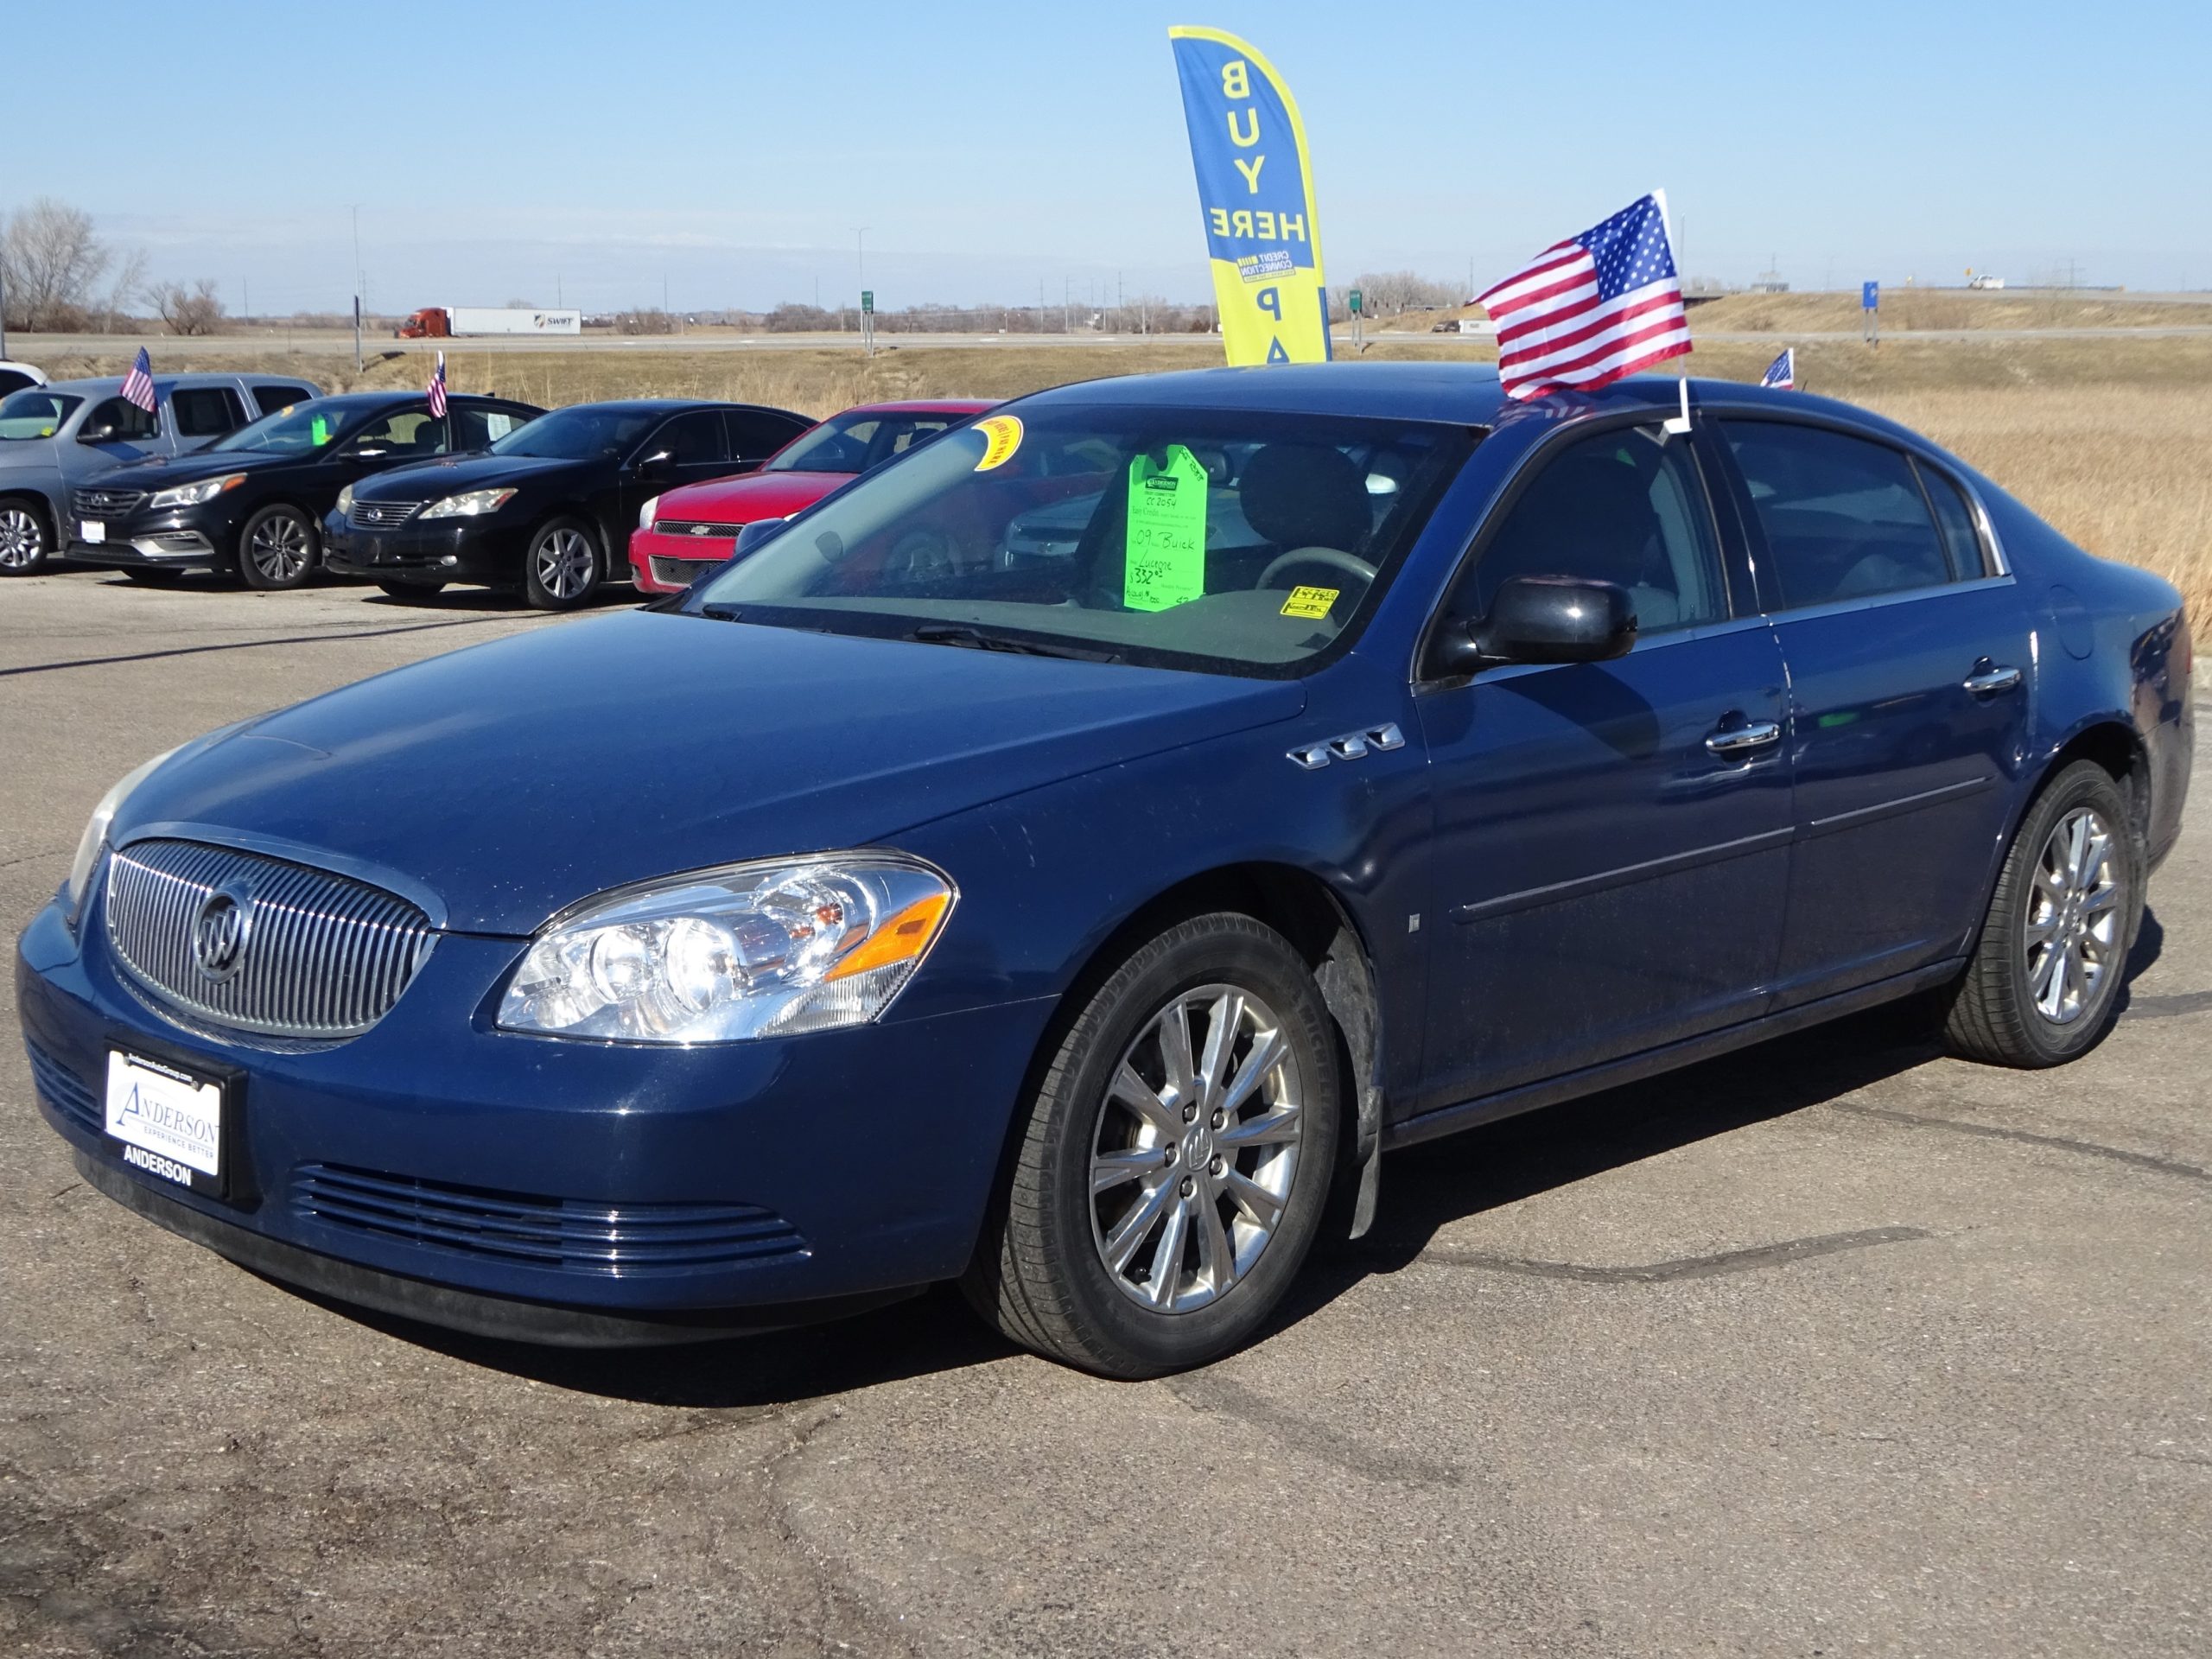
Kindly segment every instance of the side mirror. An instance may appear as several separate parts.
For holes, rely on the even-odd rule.
[[[79,431],[76,442],[88,445],[114,442],[118,435],[114,426],[106,423],[95,425],[88,425]]]
[[[638,459],[633,464],[633,469],[639,476],[652,476],[662,473],[673,460],[673,451],[667,449],[662,449]]]
[[[781,531],[786,522],[785,518],[779,518],[754,521],[741,527],[734,541],[732,556],[733,559],[743,556],[757,546]]]
[[[1610,660],[1625,655],[1637,640],[1637,620],[1628,591],[1616,583],[1564,576],[1510,577],[1501,583],[1489,614],[1478,622],[1448,625],[1438,637],[1432,652],[1431,671],[1445,675],[1469,674],[1486,666],[1507,664],[1563,664]]]
[[[382,447],[361,447],[353,449],[350,453],[352,459],[365,461],[382,458],[389,452]]]

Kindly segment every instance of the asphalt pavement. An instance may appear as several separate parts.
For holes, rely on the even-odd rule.
[[[941,1294],[836,1326],[686,1351],[584,1356],[468,1340],[308,1299],[171,1238],[86,1188],[35,1110],[10,1003],[0,1063],[0,1651],[29,1655],[2203,1655],[2212,1636],[2212,834],[2202,807],[2153,891],[2123,1018],[2100,1049],[2063,1071],[2012,1074],[1940,1058],[1910,1020],[1878,1014],[1389,1159],[1376,1236],[1325,1251],[1267,1338],[1211,1370],[1141,1385],[1099,1382],[1009,1350]],[[115,776],[188,735],[398,664],[547,621],[482,594],[408,607],[353,588],[263,596],[200,582],[168,593],[78,572],[0,584],[0,920],[19,928],[62,879],[86,813]]]

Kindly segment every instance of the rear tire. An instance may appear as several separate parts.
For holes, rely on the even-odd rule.
[[[283,503],[260,509],[247,520],[239,535],[238,571],[247,587],[264,591],[291,590],[302,586],[321,560],[320,530],[303,511]]]
[[[43,513],[36,507],[21,499],[0,502],[0,577],[26,576],[36,574],[48,564],[54,549],[54,536]]]
[[[1138,948],[1087,999],[1052,1057],[1019,1129],[1013,1166],[963,1286],[973,1306],[1012,1339],[1039,1353],[1109,1376],[1141,1378],[1211,1363],[1247,1342],[1279,1305],[1314,1240],[1332,1186],[1341,1093],[1334,1031],[1309,967],[1282,937],[1247,915],[1200,915]]]
[[[443,582],[410,582],[380,580],[375,582],[376,587],[388,597],[405,602],[411,602],[432,597],[442,592],[447,584]]]
[[[2018,829],[1997,881],[1976,950],[1953,992],[1944,1029],[1952,1049],[1965,1058],[2018,1068],[2043,1068],[2070,1061],[2094,1046],[2110,1027],[2145,900],[2143,861],[2126,798],[2113,777],[2096,763],[2071,763],[2050,781]]]
[[[564,515],[549,520],[532,535],[524,562],[525,595],[533,608],[554,611],[573,610],[588,602],[606,579],[607,561],[593,528],[577,517]]]

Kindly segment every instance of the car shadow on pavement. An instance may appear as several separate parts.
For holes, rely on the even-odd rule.
[[[1932,1002],[1919,997],[1773,1040],[1681,1070],[1387,1154],[1376,1227],[1361,1241],[1324,1240],[1259,1341],[1308,1319],[1363,1281],[1412,1264],[1446,1226],[1611,1170],[1832,1101],[1943,1056]],[[463,1361],[556,1387],[638,1402],[696,1408],[759,1409],[1017,1357],[1022,1351],[983,1325],[951,1287],[938,1287],[915,1298],[842,1320],[745,1338],[645,1350],[568,1350],[476,1338],[296,1291],[344,1318]],[[2164,938],[2155,915],[2147,912],[2126,969],[2131,980],[2158,958]]]
[[[386,610],[421,613],[514,613],[551,616],[557,613],[535,612],[519,590],[477,588],[458,588],[403,597],[389,595],[372,589],[361,589],[360,595],[364,605]],[[620,607],[634,607],[654,597],[624,585],[601,588],[569,614],[583,613]]]

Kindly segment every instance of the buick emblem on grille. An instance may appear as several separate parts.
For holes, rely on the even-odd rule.
[[[192,940],[194,963],[201,976],[218,982],[232,977],[243,965],[252,923],[251,892],[243,882],[233,882],[211,893],[202,904],[194,921]]]

